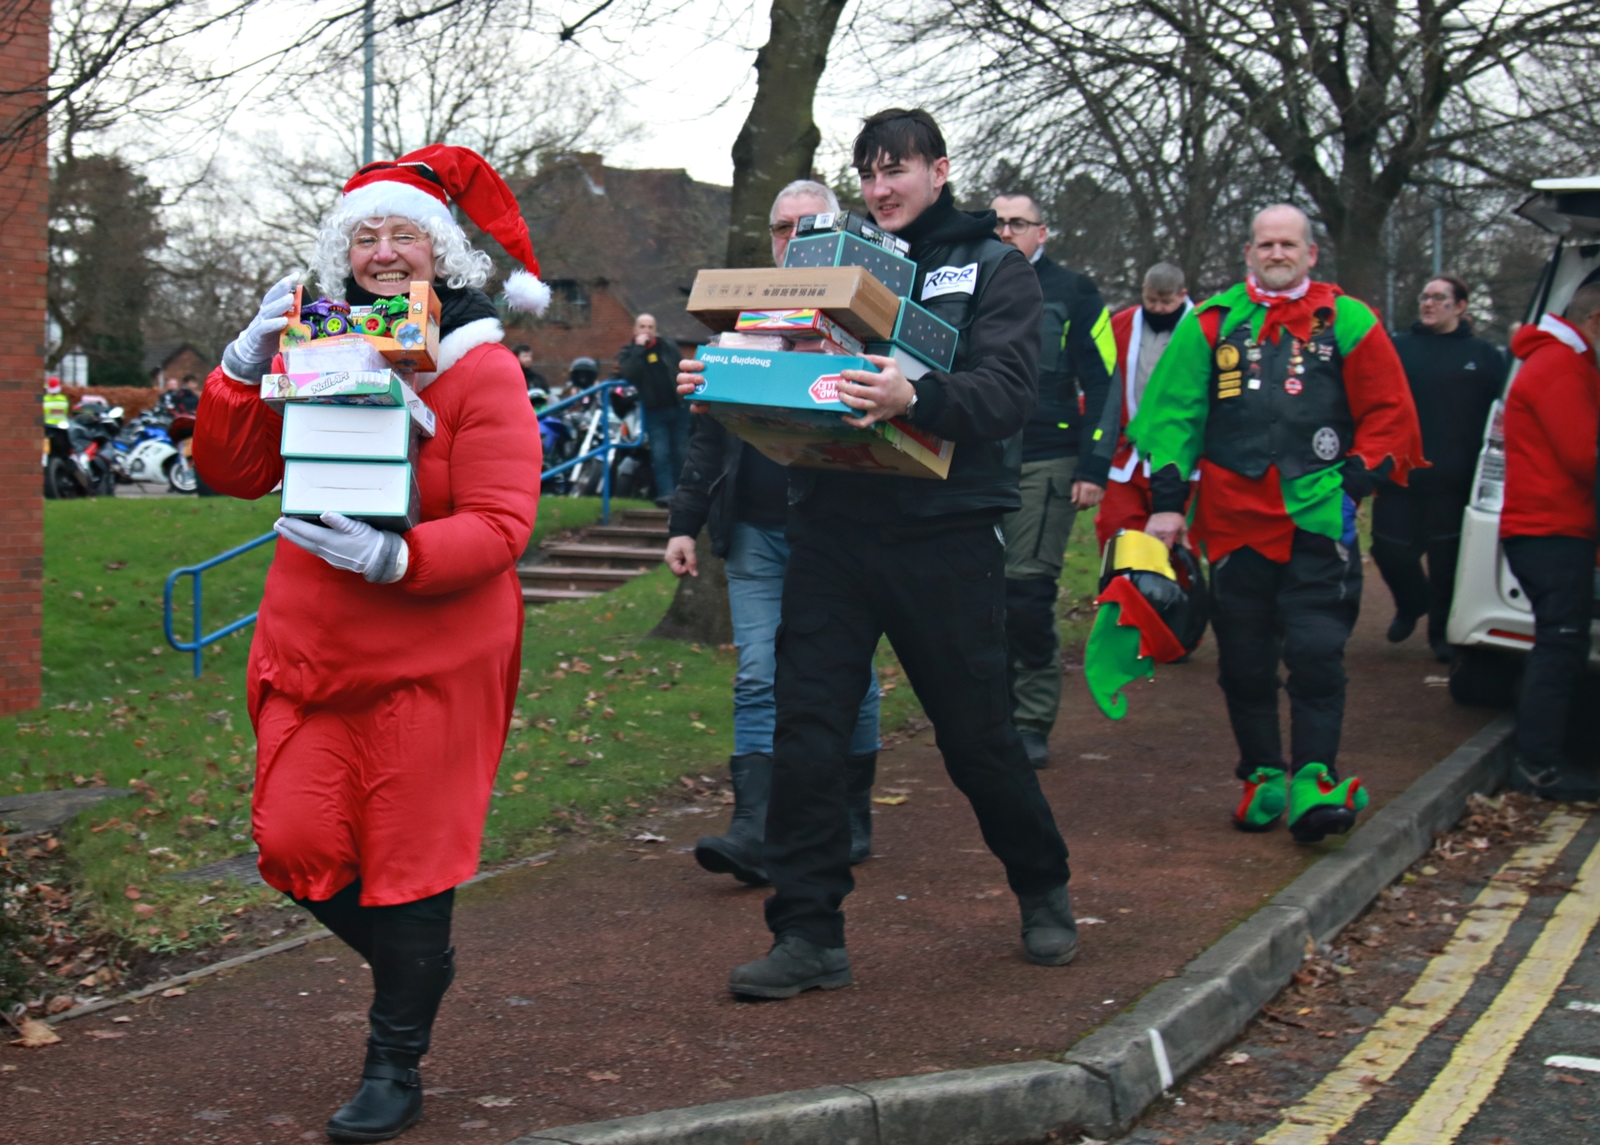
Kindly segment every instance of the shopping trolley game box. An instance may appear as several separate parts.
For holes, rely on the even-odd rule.
[[[840,418],[856,414],[836,396],[842,369],[876,370],[865,358],[707,346],[696,353],[706,370],[691,400],[709,403],[712,415],[730,431],[781,465],[939,479],[948,475],[954,444],[897,420],[862,429],[847,425]]]

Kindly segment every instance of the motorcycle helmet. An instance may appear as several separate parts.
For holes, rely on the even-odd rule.
[[[573,360],[569,367],[569,380],[576,388],[585,389],[595,384],[598,377],[598,365],[595,359],[587,357],[580,357]]]
[[[1141,531],[1122,529],[1114,536],[1104,552],[1099,588],[1103,595],[1114,578],[1124,575],[1151,606],[1186,654],[1198,647],[1208,622],[1208,600],[1203,573],[1196,558],[1186,547],[1179,545],[1170,550],[1159,540]]]

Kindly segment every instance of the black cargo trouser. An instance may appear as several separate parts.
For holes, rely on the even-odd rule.
[[[1372,513],[1372,557],[1394,598],[1397,612],[1409,618],[1427,617],[1429,642],[1445,641],[1459,552],[1463,513],[1469,500],[1470,486],[1454,486],[1437,489],[1417,489],[1385,485],[1375,495]],[[1426,574],[1421,564],[1426,555]]]
[[[1594,603],[1596,541],[1567,536],[1519,536],[1505,538],[1502,543],[1510,568],[1528,597],[1535,615],[1535,644],[1525,667],[1516,734],[1517,749],[1534,770],[1562,769],[1566,762],[1565,743],[1571,698],[1586,668],[1590,645],[1590,626]]]
[[[933,727],[950,777],[971,803],[986,844],[1005,866],[1010,887],[1018,894],[1042,894],[1068,882],[1067,850],[1009,715],[1004,628],[1004,547],[992,524],[971,525],[901,540],[882,527],[832,517],[812,518],[794,513],[789,522],[791,554],[784,586],[782,622],[777,636],[775,770],[766,828],[765,865],[776,892],[765,902],[768,925],[776,936],[795,935],[830,948],[844,943],[842,901],[853,888],[846,788],[849,741],[880,637],[887,635]]]
[[[1291,720],[1291,772],[1311,762],[1323,763],[1333,772],[1340,741],[1345,700],[1344,648],[1358,615],[1362,581],[1361,560],[1357,546],[1344,547],[1328,537],[1296,529],[1289,561],[1280,565],[1248,547],[1236,550],[1211,567],[1211,622],[1219,647],[1219,679],[1240,753],[1236,774],[1245,780],[1257,766],[1284,768],[1278,708],[1279,660],[1286,666]]]

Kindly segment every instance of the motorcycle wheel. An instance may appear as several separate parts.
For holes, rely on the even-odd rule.
[[[191,460],[180,456],[176,456],[168,460],[167,475],[169,486],[174,492],[181,494],[194,494],[198,487],[197,475]]]
[[[45,471],[45,487],[44,494],[47,499],[74,499],[83,495],[67,461],[52,456],[48,461]]]

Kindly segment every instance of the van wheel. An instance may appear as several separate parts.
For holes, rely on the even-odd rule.
[[[1458,704],[1475,707],[1506,708],[1514,704],[1516,684],[1522,667],[1519,659],[1503,653],[1483,648],[1456,647],[1449,671],[1449,689],[1452,699]]]

